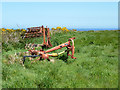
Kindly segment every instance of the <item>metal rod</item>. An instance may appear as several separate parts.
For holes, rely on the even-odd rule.
[[[23,56],[23,65],[25,61],[25,59],[27,57],[37,57],[42,55],[28,55],[30,56]]]

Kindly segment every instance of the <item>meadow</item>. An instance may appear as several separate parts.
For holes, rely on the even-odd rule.
[[[8,32],[7,34],[3,35],[2,46],[2,88],[117,88],[118,86],[118,30],[112,30],[96,31],[90,30],[92,31],[75,31],[77,30],[71,31],[64,31],[56,32],[58,31],[52,32],[51,30],[51,42],[53,46],[53,47],[63,43],[67,42],[69,38],[74,37],[76,37],[75,41],[74,39],[75,45],[75,57],[78,59],[71,59],[70,57],[67,59],[66,53],[63,54],[57,57],[50,57],[56,61],[53,63],[46,60],[40,61],[34,62],[36,63],[31,64],[31,62],[27,57],[24,66],[21,64],[22,56],[18,57],[15,57],[14,54],[18,52],[23,52],[28,51],[24,49],[24,47],[26,43],[32,43],[41,44],[42,42],[42,37],[36,38],[26,39],[22,39],[20,35],[24,34],[24,29],[22,33],[18,30],[17,30],[15,35],[15,32],[11,34],[11,37]],[[62,50],[57,50],[53,52],[58,52],[66,49],[64,47]],[[5,37],[7,38],[9,39],[5,39]]]

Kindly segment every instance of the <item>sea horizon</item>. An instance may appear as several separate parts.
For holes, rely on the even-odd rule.
[[[96,31],[103,30],[120,30],[117,28],[69,28],[65,27],[69,30],[76,29],[78,31],[88,31],[92,30]],[[13,29],[14,30],[19,29],[23,29],[27,30],[27,28],[7,28],[9,29]],[[52,29],[51,27],[50,30]],[[6,27],[5,29],[7,29]]]
[[[118,28],[67,28],[71,30],[74,29],[76,29],[78,31],[84,31],[95,30],[93,31],[102,30],[118,30]]]

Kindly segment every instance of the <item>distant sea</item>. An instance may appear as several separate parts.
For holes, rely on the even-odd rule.
[[[102,30],[118,30],[118,28],[68,28],[69,30],[76,29],[78,31],[84,31],[95,30],[93,31]]]

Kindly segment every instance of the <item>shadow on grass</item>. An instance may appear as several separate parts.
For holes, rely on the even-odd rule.
[[[61,56],[57,58],[63,60],[65,62],[69,61],[66,59],[68,59],[67,55],[63,55],[65,54],[61,55]]]
[[[63,60],[66,64],[70,64],[74,62],[76,60],[72,60],[70,59],[69,61],[69,58],[72,58],[69,56],[66,55],[68,54],[62,54],[64,55],[60,55],[58,58],[58,59]]]

